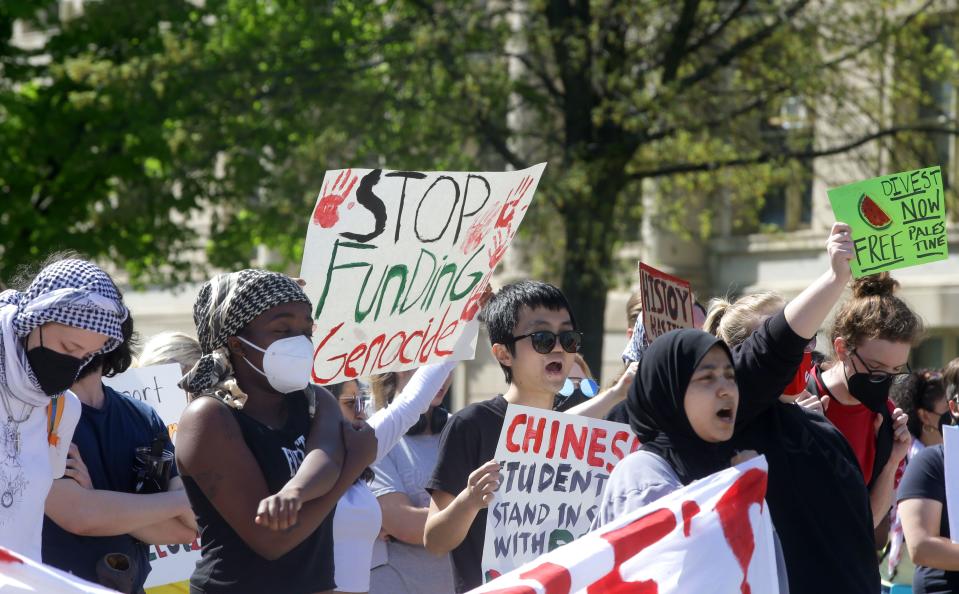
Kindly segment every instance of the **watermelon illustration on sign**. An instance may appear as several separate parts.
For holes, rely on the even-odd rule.
[[[874,201],[867,194],[863,193],[859,201],[859,213],[861,218],[872,227],[878,230],[887,229],[892,223],[892,218]]]

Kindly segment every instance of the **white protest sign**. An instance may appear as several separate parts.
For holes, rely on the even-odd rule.
[[[511,404],[507,410],[495,457],[501,466],[502,483],[488,511],[482,568],[487,579],[505,573],[587,533],[595,516],[599,500],[610,472],[618,461],[639,447],[639,443],[628,425],[547,410]]]
[[[771,520],[764,499],[768,475],[765,457],[759,457],[691,484],[573,542],[548,553],[472,591],[485,594],[603,594],[613,592],[640,592],[664,594],[712,593],[723,594],[778,594],[779,588]]]
[[[171,438],[175,442],[177,424],[187,404],[186,394],[177,384],[182,376],[181,365],[173,363],[130,369],[111,378],[104,377],[102,382],[118,392],[149,404],[155,409],[168,428]],[[151,572],[146,581],[145,586],[151,594],[180,591],[185,592],[177,583],[189,579],[200,556],[199,542],[195,539],[192,544],[150,545]]]
[[[950,539],[954,542],[959,542],[959,468],[955,468],[959,463],[959,426],[944,425],[942,429],[944,441],[943,445],[946,492],[947,511],[949,518]]]
[[[155,409],[170,431],[171,439],[175,440],[176,425],[187,404],[186,393],[177,385],[183,374],[179,364],[174,363],[137,368],[131,368],[124,372],[113,377],[103,377],[103,383],[118,392],[149,404]]]
[[[474,357],[479,299],[496,265],[502,260],[532,200],[546,164],[541,164],[517,172],[430,172],[353,169],[328,171],[308,228],[300,276],[307,282],[305,288],[313,303],[315,324],[313,382],[320,384],[336,383],[362,376],[413,368],[445,359],[462,360]]]

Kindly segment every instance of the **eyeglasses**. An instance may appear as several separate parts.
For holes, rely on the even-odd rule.
[[[568,353],[577,353],[583,339],[583,335],[580,331],[568,330],[557,334],[551,331],[537,331],[524,335],[512,337],[511,341],[514,345],[517,341],[527,338],[530,338],[533,349],[540,354],[548,354],[553,350],[558,339],[563,350]]]
[[[856,357],[868,373],[868,380],[872,383],[881,383],[891,378],[893,379],[910,374],[911,370],[910,366],[906,362],[904,371],[896,372],[892,373],[881,370],[871,368],[854,349],[850,353]]]
[[[587,397],[593,397],[599,392],[599,384],[593,378],[574,378],[568,377],[565,381],[563,387],[558,393],[565,397],[571,396],[576,388],[579,388],[583,395]]]
[[[361,387],[361,391],[356,396],[342,398],[341,403],[353,409],[354,413],[363,415],[369,417],[372,413],[372,399],[370,394]]]

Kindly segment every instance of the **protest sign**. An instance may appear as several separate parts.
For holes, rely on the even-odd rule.
[[[183,374],[180,365],[174,363],[130,369],[113,377],[104,377],[103,382],[116,391],[151,405],[167,425],[171,439],[175,442],[177,424],[187,404],[186,394],[177,384]],[[150,561],[152,569],[144,586],[150,594],[167,594],[175,592],[188,592],[188,587],[182,582],[189,579],[200,556],[200,543],[196,540],[191,544],[150,545]]]
[[[642,314],[647,340],[651,342],[661,335],[675,329],[693,327],[693,295],[688,282],[658,270],[643,263],[639,263],[639,270],[642,301]]]
[[[768,475],[765,457],[759,457],[691,484],[573,542],[550,552],[474,590],[472,594],[551,594],[629,592],[684,594],[696,592],[778,594],[779,588],[771,520],[764,499]]]
[[[169,428],[171,439],[175,441],[176,427],[180,417],[187,404],[186,393],[177,385],[182,376],[180,364],[173,363],[139,368],[131,368],[124,372],[113,377],[103,377],[103,383],[117,391],[130,397],[150,404]]]
[[[500,464],[503,481],[488,509],[486,533],[482,565],[484,576],[493,576],[505,573],[587,533],[597,510],[598,502],[610,472],[619,460],[639,447],[639,443],[628,425],[547,410],[511,404],[507,410],[495,457]]]
[[[414,368],[448,358],[456,360],[471,358],[475,351],[477,305],[495,267],[504,256],[530,204],[546,164],[541,164],[517,172],[430,172],[374,170],[340,170],[328,171],[308,228],[300,276],[306,281],[306,290],[313,304],[316,323],[313,380],[317,384],[335,383],[367,375]]]
[[[959,542],[959,466],[959,426],[944,425],[942,429],[944,441],[943,445],[945,476],[947,511],[949,518],[950,539],[954,542]]]
[[[945,205],[940,166],[879,177],[846,185],[828,190],[827,194],[837,220],[848,224],[852,229],[855,257],[850,264],[855,278],[886,271],[946,259],[948,255],[945,222]]]
[[[117,594],[114,590],[100,586],[74,576],[51,566],[36,562],[4,547],[0,547],[0,591],[7,593],[66,594]]]

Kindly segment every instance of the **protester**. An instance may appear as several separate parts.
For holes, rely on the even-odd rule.
[[[193,337],[181,332],[162,332],[150,338],[144,345],[136,361],[138,367],[176,363],[179,364],[184,375],[193,367],[202,355],[199,343]]]
[[[946,396],[946,390],[941,372],[929,370],[915,371],[893,384],[890,389],[890,400],[908,416],[907,427],[912,438],[911,446],[905,458],[906,466],[922,449],[943,443],[942,426],[954,424]],[[890,512],[890,542],[887,565],[889,575],[895,577],[902,556],[903,532],[896,504]]]
[[[69,257],[46,265],[22,291],[12,289],[0,293],[0,402],[5,419],[0,431],[0,544],[38,562],[41,558],[44,504],[54,479],[64,476],[71,439],[81,412],[81,405],[74,395],[64,392],[73,384],[82,368],[95,355],[112,351],[122,342],[121,324],[129,314],[111,278],[93,263]],[[77,471],[71,466],[68,477]]]
[[[334,520],[334,539],[336,588],[337,592],[359,593],[369,591],[374,544],[384,524],[380,505],[367,483],[373,479],[373,474],[370,470],[365,477],[350,487],[337,504]],[[368,423],[376,435],[377,447],[374,463],[382,461],[394,448],[411,428],[417,424],[440,392],[445,393],[449,375],[455,365],[451,360],[417,369],[395,399],[393,405],[379,410],[369,418]],[[360,412],[355,418],[365,418],[365,412]],[[348,386],[351,382],[347,382],[339,386]]]
[[[636,378],[630,386],[627,402],[631,426],[643,445],[640,449],[624,458],[612,471],[600,501],[594,528],[607,524],[692,482],[729,467],[734,454],[727,442],[732,438],[739,399],[739,391],[729,348],[720,339],[700,330],[684,329],[666,333],[651,344],[640,361]]]
[[[332,509],[375,457],[376,440],[370,427],[345,424],[336,401],[325,389],[314,388],[316,407],[311,419],[306,392],[312,367],[312,305],[298,284],[285,275],[259,270],[247,270],[215,276],[201,288],[194,307],[194,319],[203,355],[179,385],[197,396],[179,419],[176,460],[201,531],[201,557],[191,578],[191,590],[212,594],[280,591],[307,594],[335,588]]]
[[[472,404],[455,414],[443,429],[437,463],[427,487],[432,497],[424,538],[427,550],[435,554],[451,552],[456,592],[464,592],[483,583],[481,568],[487,510],[500,479],[499,466],[493,458],[504,421],[507,406],[511,403],[549,410],[567,378],[582,340],[582,334],[576,329],[575,320],[564,295],[555,286],[536,281],[521,281],[503,287],[484,307],[483,314],[490,338],[492,353],[499,363],[508,385],[506,392],[489,400]]]
[[[921,321],[904,302],[892,294],[899,284],[886,273],[858,278],[852,283],[852,298],[846,301],[837,313],[831,334],[836,360],[830,367],[816,367],[809,383],[810,391],[823,399],[826,416],[845,436],[855,453],[869,492],[874,524],[878,527],[888,516],[893,500],[897,472],[911,445],[905,415],[889,400],[889,391],[894,379],[909,372],[908,359],[911,347],[920,337],[923,330]]]
[[[369,395],[365,393],[365,388],[360,384],[359,380],[350,380],[350,381],[329,385],[325,387],[337,398],[343,418],[349,421],[366,421],[368,417],[367,410],[368,412]]]
[[[448,594],[454,590],[449,554],[434,555],[424,548],[423,537],[429,508],[430,496],[425,488],[436,463],[441,432],[449,417],[449,413],[442,405],[452,379],[451,375],[429,404],[429,408],[385,457],[373,466],[375,477],[370,486],[381,508],[383,521],[382,538],[375,543],[370,588],[371,594]],[[411,374],[407,372],[392,372],[372,377],[372,390],[379,409],[383,409],[395,401],[397,393],[404,391]]]
[[[959,592],[959,544],[952,542],[948,515],[944,452],[943,444],[939,444],[922,449],[908,464],[898,491],[898,513],[909,554],[916,568],[913,578],[913,594],[948,593]],[[950,410],[954,418],[959,418],[959,409],[953,399],[950,403]]]
[[[642,295],[641,291],[634,291],[630,296],[626,305],[626,317],[627,321],[626,330],[627,341],[632,338],[638,320],[640,320],[642,315]]]
[[[130,315],[122,324],[123,342],[111,352],[95,356],[84,368],[71,390],[82,402],[82,414],[74,433],[67,464],[70,469],[66,478],[55,480],[45,504],[46,517],[43,528],[43,562],[83,578],[126,593],[140,593],[151,569],[148,544],[192,543],[196,535],[196,525],[192,510],[173,462],[173,447],[165,424],[148,404],[121,394],[102,384],[101,377],[125,372],[132,360],[133,319]]]

